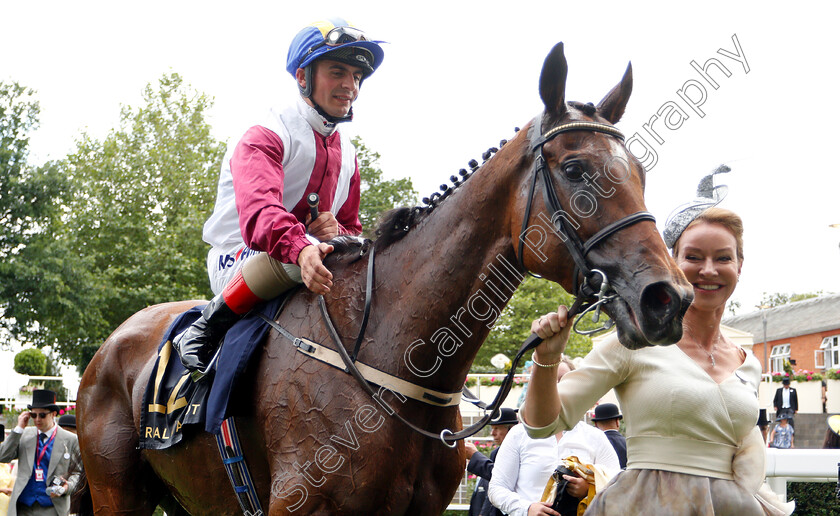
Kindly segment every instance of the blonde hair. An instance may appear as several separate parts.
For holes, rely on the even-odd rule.
[[[702,212],[683,230],[683,234],[687,230],[696,224],[703,222],[713,224],[718,224],[724,227],[735,237],[736,243],[736,252],[739,262],[742,262],[744,258],[743,245],[743,221],[737,214],[730,210],[717,207],[711,207]],[[673,254],[674,258],[678,258],[679,241],[679,237],[673,246]]]

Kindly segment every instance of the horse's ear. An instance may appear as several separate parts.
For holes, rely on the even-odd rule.
[[[567,74],[567,63],[564,55],[563,44],[564,43],[560,42],[552,48],[545,60],[540,77],[539,89],[541,98],[544,104],[546,113],[554,117],[560,117],[566,112],[565,97],[565,89]]]
[[[623,115],[628,101],[632,91],[632,66],[630,62],[620,83],[613,88],[601,101],[597,107],[600,114],[613,124],[617,123]]]

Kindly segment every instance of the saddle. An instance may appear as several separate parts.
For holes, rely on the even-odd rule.
[[[281,297],[265,303],[236,323],[228,332],[211,364],[209,376],[200,382],[190,381],[190,372],[184,368],[172,347],[172,339],[189,326],[200,316],[204,306],[199,305],[181,314],[168,329],[159,345],[157,358],[146,388],[141,414],[139,448],[144,449],[166,449],[179,443],[183,437],[183,426],[188,425],[204,425],[203,430],[213,434],[218,434],[223,421],[233,415],[229,405],[232,392],[242,377],[252,356],[267,334],[269,326],[259,315],[274,316],[285,298]],[[225,368],[216,368],[217,363],[227,364]]]

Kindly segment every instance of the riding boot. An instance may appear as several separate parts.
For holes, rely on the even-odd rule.
[[[221,341],[230,327],[262,300],[252,292],[242,277],[242,273],[238,272],[225,288],[223,292],[212,299],[202,312],[201,316],[186,330],[173,339],[173,346],[178,353],[181,361],[185,368],[190,371],[193,380],[197,381],[204,377]]]

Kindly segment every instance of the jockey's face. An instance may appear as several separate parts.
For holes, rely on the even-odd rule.
[[[360,84],[363,77],[363,72],[361,68],[339,62],[326,59],[322,59],[314,62],[312,78],[313,84],[311,97],[306,99],[308,104],[317,103],[325,112],[334,117],[344,117],[349,113],[353,103],[358,96]],[[305,79],[299,69],[298,82],[305,84]]]

